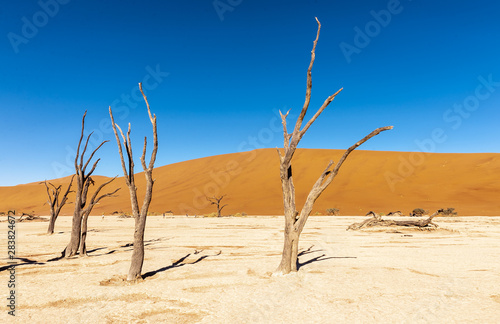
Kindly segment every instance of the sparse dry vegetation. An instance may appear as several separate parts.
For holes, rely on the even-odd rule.
[[[410,214],[410,216],[423,216],[427,214],[428,214],[429,211],[427,210],[421,209],[423,208],[415,208]]]
[[[327,215],[334,216],[339,216],[339,209],[337,208],[329,208],[326,210],[327,214]]]
[[[442,209],[441,214],[447,216],[457,216],[458,214],[455,210],[455,208],[444,208],[446,209]]]

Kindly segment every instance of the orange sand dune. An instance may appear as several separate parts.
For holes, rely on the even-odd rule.
[[[406,214],[415,208],[423,208],[431,211],[441,208],[454,207],[460,215],[500,215],[500,154],[487,153],[475,154],[449,154],[367,151],[358,150],[352,153],[345,163],[336,179],[317,201],[313,213],[326,214],[326,208],[340,208],[340,215],[364,215],[369,211],[386,212],[400,210]],[[223,203],[228,204],[223,211],[225,215],[243,212],[252,215],[278,215],[283,213],[278,155],[275,149],[263,149],[247,152],[215,156],[183,162],[156,168],[154,172],[155,184],[151,212],[162,213],[170,210],[175,214],[206,214],[214,211],[215,207],[209,204],[205,197],[226,194]],[[337,162],[344,150],[298,149],[294,157],[293,173],[298,207],[303,203],[312,185],[331,159]],[[15,209],[19,212],[34,212],[45,216],[50,212],[46,202],[46,194],[44,184],[33,183],[11,187],[0,187],[0,212]],[[94,215],[109,214],[115,211],[130,212],[128,191],[122,177],[109,186],[109,190],[122,186],[117,197],[104,199],[94,209]],[[145,182],[142,172],[135,177],[141,194]],[[62,215],[71,215],[73,207],[71,203],[63,209]],[[70,177],[54,180],[55,184],[68,183]],[[108,177],[95,177],[97,186]]]

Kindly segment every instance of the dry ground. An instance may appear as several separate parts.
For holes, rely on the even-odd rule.
[[[16,270],[17,292],[17,315],[15,319],[7,315],[7,307],[1,306],[0,323],[41,323],[265,323],[500,323],[500,217],[471,217],[437,218],[436,223],[450,230],[400,232],[396,231],[346,232],[346,226],[362,219],[358,217],[311,217],[301,237],[302,267],[298,273],[285,276],[270,276],[279,263],[282,244],[283,217],[209,218],[149,217],[146,238],[148,242],[144,267],[145,280],[135,284],[124,283],[121,279],[127,273],[131,251],[130,244],[133,232],[133,219],[90,217],[88,243],[89,257],[55,261],[47,261],[57,256],[69,240],[71,217],[61,217],[56,224],[56,235],[44,236],[48,223],[17,223],[17,253],[19,265]],[[0,233],[1,269],[6,263],[7,222],[0,222]],[[1,270],[0,285],[5,306],[7,293],[8,270]]]

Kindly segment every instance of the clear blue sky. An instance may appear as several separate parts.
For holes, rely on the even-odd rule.
[[[323,23],[313,73],[313,96],[308,117],[328,96],[343,86],[343,91],[304,137],[300,147],[341,149],[347,147],[377,127],[394,124],[394,130],[381,134],[360,148],[372,150],[451,152],[500,152],[500,62],[499,22],[500,4],[496,1],[432,1],[428,0],[368,1],[285,0],[281,1],[244,0],[124,1],[44,0],[4,2],[0,11],[1,41],[0,88],[0,185],[12,185],[66,176],[72,173],[72,159],[79,135],[82,113],[87,110],[86,130],[96,130],[95,141],[110,140],[99,153],[102,160],[96,173],[107,176],[122,175],[115,141],[109,126],[108,106],[115,108],[115,119],[124,129],[130,121],[137,162],[145,134],[151,139],[152,133],[143,101],[137,99],[134,89],[140,81],[148,82],[147,95],[158,121],[160,145],[156,166],[207,156],[282,145],[282,135],[276,111],[292,109],[290,115],[295,118],[303,104],[310,51],[317,27],[314,16]],[[142,171],[136,162],[136,172]]]

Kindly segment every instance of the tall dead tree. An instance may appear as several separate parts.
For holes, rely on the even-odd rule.
[[[217,209],[217,217],[221,217],[222,216],[221,213],[223,208],[227,206],[227,204],[221,206],[221,203],[222,199],[227,195],[223,195],[218,197],[216,196],[210,197],[206,197],[206,199],[212,204],[210,205],[215,205]]]
[[[94,206],[102,199],[106,197],[112,197],[121,188],[118,188],[112,192],[100,195],[99,194],[104,187],[116,179],[115,177],[105,182],[99,186],[89,200],[87,199],[89,192],[89,187],[95,183],[91,176],[95,170],[100,159],[97,159],[93,164],[89,172],[87,172],[87,168],[96,153],[106,141],[103,141],[90,155],[84,164],[84,157],[87,150],[90,138],[93,133],[90,133],[87,138],[81,154],[80,150],[84,134],[85,116],[86,118],[86,110],[82,119],[82,128],[74,162],[77,182],[76,183],[76,192],[74,212],[72,222],[72,229],[70,241],[65,249],[62,253],[62,257],[70,257],[79,253],[80,256],[86,256],[86,248],[87,220]]]
[[[151,121],[153,129],[153,148],[148,166],[145,160],[147,141],[147,137],[144,138],[144,143],[142,155],[140,159],[146,179],[146,190],[141,209],[139,210],[137,194],[137,188],[135,185],[134,166],[132,150],[132,145],[130,137],[131,127],[129,122],[126,138],[119,126],[115,123],[111,108],[109,106],[109,112],[113,128],[117,143],[123,171],[126,183],[129,189],[132,211],[135,221],[135,226],[132,257],[127,280],[134,280],[140,278],[144,259],[144,236],[147,214],[152,198],[152,193],[154,181],[152,177],[158,146],[157,131],[156,116],[151,114],[150,107],[146,96],[143,91],[141,82],[139,88],[142,94],[146,104],[150,121]],[[119,131],[127,154],[127,163],[126,165],[120,140],[118,134],[117,127]]]
[[[50,207],[50,218],[47,233],[49,235],[53,234],[56,220],[59,215],[62,208],[65,204],[67,202],[68,194],[74,191],[70,191],[74,179],[74,175],[73,175],[67,189],[64,193],[61,199],[59,199],[62,188],[62,185],[56,186],[50,182],[47,185],[47,181],[42,182],[45,184],[46,190],[48,197],[47,203]]]
[[[299,237],[312,210],[314,202],[328,186],[336,176],[340,168],[350,153],[359,146],[371,138],[386,130],[392,129],[392,126],[378,128],[349,148],[348,148],[335,166],[332,160],[320,175],[309,193],[300,213],[296,210],[295,194],[295,190],[292,178],[292,159],[298,144],[305,133],[317,118],[342,90],[342,88],[327,98],[322,105],[301,130],[302,124],[310,103],[312,83],[311,73],[315,57],[315,50],[319,37],[321,25],[317,18],[316,19],[318,26],[316,38],[313,43],[310,63],[307,72],[307,84],[305,102],[296,123],[292,133],[288,134],[286,120],[288,112],[284,115],[280,112],[283,126],[284,136],[284,149],[282,153],[278,148],[280,159],[280,175],[283,194],[285,221],[284,244],[281,263],[276,271],[278,273],[287,274],[293,271],[297,271]]]

